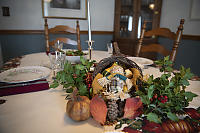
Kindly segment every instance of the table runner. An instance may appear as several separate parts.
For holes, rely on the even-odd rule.
[[[40,79],[42,80],[38,80],[25,83],[21,84],[23,83],[14,84],[2,83],[0,83],[0,87],[14,85],[21,85],[19,86],[12,87],[0,88],[0,96],[5,96],[18,94],[27,93],[39,91],[45,90],[49,89],[49,85],[48,82],[46,82],[45,83],[46,79]],[[40,82],[40,81],[44,81],[44,82]],[[25,85],[22,84],[27,84]]]

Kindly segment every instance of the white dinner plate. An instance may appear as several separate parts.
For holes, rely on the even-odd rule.
[[[145,65],[143,66],[152,65],[154,63],[153,60],[147,59],[148,58],[136,57],[126,57],[129,59],[133,61],[138,64]]]
[[[8,70],[1,73],[0,74],[0,82],[13,83],[19,83],[32,81],[45,78],[50,75],[51,70],[48,68],[40,66],[27,66],[23,67],[20,67]]]

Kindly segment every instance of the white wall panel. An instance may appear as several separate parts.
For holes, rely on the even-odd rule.
[[[10,10],[10,17],[6,17],[2,16],[2,11],[0,8],[0,29],[12,29],[33,30],[40,30],[44,28],[44,22],[42,16],[42,11],[41,0],[0,0],[0,7],[5,6],[9,6]],[[88,0],[90,1],[91,21],[91,28],[92,30],[103,31],[113,31],[114,13],[114,0]],[[49,26],[51,27],[54,25],[61,24],[65,24],[73,26],[75,26],[75,21],[77,20],[63,19],[50,19],[49,22]],[[87,20],[80,20],[80,26],[81,30],[86,30],[88,29]]]
[[[184,30],[183,34],[187,34],[200,35],[200,20],[191,20],[190,17],[190,12],[191,4],[192,0],[163,0],[162,10],[161,15],[161,22],[160,27],[169,27],[172,31],[176,31],[177,28],[179,24],[181,18],[183,18],[185,19]]]

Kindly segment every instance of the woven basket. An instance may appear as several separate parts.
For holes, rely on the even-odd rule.
[[[121,56],[113,56],[111,57],[105,58],[101,60],[95,68],[93,74],[93,80],[98,73],[102,73],[105,69],[111,67],[114,62],[116,62],[125,69],[131,68],[135,68],[139,70],[141,75],[143,76],[141,68],[133,61],[125,57]]]

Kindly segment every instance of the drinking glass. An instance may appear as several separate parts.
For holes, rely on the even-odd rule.
[[[55,43],[55,47],[59,49],[60,50],[64,49],[63,48],[63,42],[60,42],[59,40]]]
[[[66,55],[65,54],[61,52],[55,51],[55,53],[49,53],[49,57],[51,65],[51,68],[53,72],[53,79],[55,76],[57,74],[55,73],[64,69],[65,59]]]
[[[108,52],[109,54],[113,54],[113,44],[112,43],[108,43],[107,46]]]

